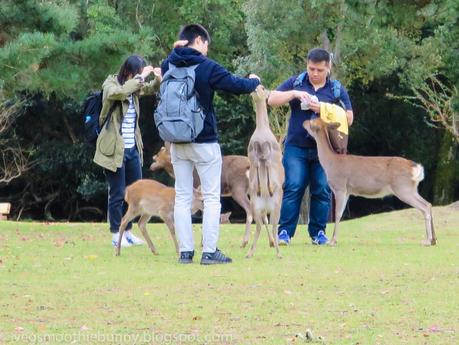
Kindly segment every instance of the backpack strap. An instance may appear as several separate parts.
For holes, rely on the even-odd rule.
[[[108,113],[107,112],[107,116],[104,122],[100,128],[101,130],[106,124],[108,128],[109,121],[113,112],[117,105],[120,105],[121,110],[122,109],[122,105],[121,101],[114,101],[114,102],[111,106]]]
[[[195,64],[197,65],[183,66],[186,68],[190,67],[193,71],[194,70],[199,66],[199,64]],[[173,65],[173,64],[169,62],[169,70],[175,69],[179,67],[176,67],[176,65]]]
[[[335,99],[335,103],[340,105],[343,109],[346,109],[344,103],[341,99],[341,91],[342,85],[339,80],[332,80],[332,91]]]
[[[335,99],[339,100],[341,95],[341,89],[342,85],[341,85],[340,81],[335,79],[336,80],[332,80],[332,88],[333,94],[335,98]]]
[[[301,73],[300,73],[295,80],[293,84],[293,88],[297,88],[297,87],[301,86],[306,76],[307,72],[305,71]]]

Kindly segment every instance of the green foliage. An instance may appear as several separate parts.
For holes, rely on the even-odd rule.
[[[0,101],[13,100],[24,104],[21,117],[15,124],[13,130],[24,152],[32,152],[38,164],[26,177],[8,186],[5,193],[22,202],[25,212],[41,217],[45,206],[59,216],[75,213],[79,206],[93,203],[105,209],[103,174],[92,162],[91,152],[81,145],[81,103],[89,90],[99,88],[108,74],[117,73],[121,62],[133,52],[142,55],[157,67],[170,51],[181,25],[198,22],[209,28],[212,39],[208,56],[241,75],[251,72],[261,75],[265,86],[273,88],[294,73],[304,69],[304,59],[309,49],[324,45],[335,53],[333,73],[349,89],[357,119],[351,133],[351,144],[356,152],[376,154],[402,154],[423,162],[429,176],[435,175],[435,157],[449,150],[439,150],[442,135],[431,135],[435,130],[427,128],[422,120],[426,113],[390,97],[401,97],[421,88],[429,76],[436,75],[447,85],[459,87],[459,27],[458,23],[459,3],[455,0],[396,1],[391,2],[344,0],[204,0],[143,1],[111,0],[73,0],[23,1],[3,0],[0,10]],[[237,97],[220,93],[215,103],[221,146],[225,154],[245,154],[248,140],[253,130],[255,116],[250,96]],[[142,111],[147,127],[142,127],[146,144],[146,166],[151,162],[151,156],[161,145],[151,120],[154,104],[151,99]],[[49,207],[49,199],[37,197],[40,193],[52,195],[49,191],[61,190],[57,181],[64,181],[67,188]],[[277,133],[285,124],[285,110],[270,114]],[[455,93],[450,99],[456,115],[459,110],[459,98]],[[431,185],[422,191],[431,196],[435,187]],[[24,187],[28,192],[19,194]]]
[[[2,4],[0,8],[0,21],[2,24],[1,30],[12,37],[16,37],[23,32],[36,32],[34,31],[54,33],[59,36],[69,34],[77,25],[79,18],[75,7],[67,1],[63,0],[59,1],[46,1],[24,0],[19,1],[13,0],[2,0]]]

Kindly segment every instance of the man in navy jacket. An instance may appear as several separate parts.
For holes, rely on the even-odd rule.
[[[339,99],[336,99],[334,87],[335,83],[329,78],[330,70],[330,55],[325,49],[315,48],[308,53],[307,60],[306,73],[293,76],[281,84],[276,91],[272,91],[268,100],[268,105],[275,106],[289,103],[291,111],[287,136],[285,143],[283,161],[285,173],[284,191],[278,232],[279,244],[284,245],[288,244],[295,233],[299,215],[301,202],[307,186],[309,185],[311,198],[310,203],[308,231],[313,244],[323,245],[328,242],[325,232],[331,195],[324,169],[320,164],[315,141],[303,127],[304,121],[320,114],[320,102],[334,103],[341,102],[345,109],[349,126],[353,123],[353,115],[352,106],[347,91],[340,85]],[[307,105],[306,109],[302,108],[302,103]]]
[[[162,75],[166,73],[170,64],[180,67],[198,65],[195,71],[195,87],[200,104],[204,111],[205,117],[203,130],[193,143],[179,144],[171,144],[171,157],[174,170],[176,195],[175,200],[174,214],[175,228],[179,242],[180,256],[179,263],[191,263],[194,255],[194,246],[191,219],[191,203],[193,195],[193,169],[196,168],[201,182],[201,189],[204,199],[203,222],[203,249],[201,264],[214,264],[231,263],[231,259],[223,254],[217,247],[219,234],[221,174],[222,160],[217,133],[217,122],[213,102],[215,90],[221,90],[236,94],[247,94],[253,92],[260,83],[259,77],[253,74],[246,78],[240,78],[233,75],[213,60],[207,58],[208,47],[210,43],[210,35],[204,27],[198,24],[193,24],[182,27],[178,38],[184,42],[185,46],[176,47],[162,64]]]

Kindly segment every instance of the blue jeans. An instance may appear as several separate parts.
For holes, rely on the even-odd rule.
[[[105,169],[105,174],[108,185],[108,217],[110,225],[110,231],[114,233],[118,232],[121,221],[126,205],[124,201],[125,191],[126,187],[136,181],[142,178],[142,174],[140,157],[136,147],[124,150],[123,165],[114,172]],[[125,230],[129,230],[132,228],[132,224],[130,221]]]
[[[279,232],[285,229],[290,237],[294,236],[299,216],[301,202],[307,186],[310,185],[310,205],[308,231],[311,238],[316,236],[320,230],[325,231],[330,206],[331,192],[327,182],[325,171],[320,164],[316,148],[306,148],[290,145],[286,145],[284,150],[283,163],[285,171],[285,180],[283,188],[284,193],[282,202],[279,228]]]

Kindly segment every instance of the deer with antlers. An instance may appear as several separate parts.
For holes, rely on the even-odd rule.
[[[325,171],[329,185],[334,192],[336,204],[334,233],[329,244],[336,246],[339,222],[349,196],[354,195],[369,198],[381,198],[388,195],[394,195],[404,202],[422,212],[425,218],[426,238],[423,242],[424,245],[435,245],[437,241],[433,224],[431,204],[419,195],[417,189],[419,183],[424,177],[424,170],[421,164],[399,157],[368,157],[352,155],[343,155],[337,154],[332,150],[328,136],[327,126],[335,129],[340,125],[336,123],[327,124],[319,118],[304,121],[303,126],[314,138],[317,144],[319,160]]]

